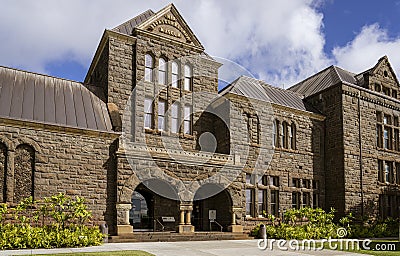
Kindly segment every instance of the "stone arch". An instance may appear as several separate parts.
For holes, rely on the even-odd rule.
[[[30,196],[34,197],[34,185],[35,163],[35,148],[28,144],[21,144],[16,147],[15,153],[14,166],[14,189],[13,202],[19,202],[25,198]]]
[[[15,144],[10,140],[4,136],[1,136],[0,134],[0,143],[5,145],[7,149],[7,150],[12,151],[16,150],[15,149]]]

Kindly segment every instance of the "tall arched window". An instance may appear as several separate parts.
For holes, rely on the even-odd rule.
[[[6,200],[6,183],[7,163],[7,149],[5,145],[1,143],[0,144],[0,189],[1,187],[0,194],[0,203],[5,202]]]
[[[172,87],[177,88],[178,88],[179,72],[179,67],[177,62],[175,61],[173,61],[171,66],[172,70]]]
[[[15,162],[14,175],[14,202],[20,202],[21,200],[30,196],[34,197],[34,181],[35,159],[35,150],[29,145],[24,144],[17,147],[15,153],[15,157],[14,164]]]
[[[283,148],[288,148],[288,126],[287,122],[283,121],[282,124],[282,137],[281,144]]]
[[[145,81],[147,81],[152,82],[153,80],[154,61],[154,58],[150,54],[146,54],[145,57]]]
[[[294,123],[292,123],[290,127],[289,138],[290,136],[290,148],[294,150],[296,149],[296,127]]]
[[[274,120],[272,126],[272,143],[273,147],[277,147],[277,124],[276,122],[278,121]]]
[[[191,91],[193,88],[193,84],[192,75],[193,71],[191,66],[186,64],[184,67],[184,90]]]
[[[164,58],[160,58],[159,61],[159,72],[158,83],[162,85],[166,85],[167,83],[167,63],[165,59]]]

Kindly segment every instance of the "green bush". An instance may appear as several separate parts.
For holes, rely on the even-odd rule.
[[[8,208],[6,204],[0,204],[0,249],[44,248],[75,247],[98,245],[102,242],[103,236],[98,228],[85,226],[84,223],[90,219],[91,214],[86,208],[83,198],[78,197],[72,198],[60,193],[60,194],[38,201],[33,201],[31,197],[28,198],[19,203],[15,208]],[[13,217],[12,223],[5,223],[4,216],[8,214]]]
[[[349,218],[349,223],[346,227],[350,238],[371,238],[394,237],[398,237],[399,233],[399,219],[389,218],[382,220],[368,220],[360,222],[352,223],[357,221],[353,218]]]
[[[334,208],[328,213],[319,208],[315,209],[307,207],[306,208],[296,209],[291,209],[285,212],[284,217],[284,222],[282,222],[278,225],[266,225],[266,233],[269,238],[286,239],[296,239],[300,240],[305,239],[319,239],[331,237],[336,239],[337,235],[336,231],[340,227],[333,222],[334,216]],[[252,230],[251,235],[258,236],[259,226],[258,226]]]

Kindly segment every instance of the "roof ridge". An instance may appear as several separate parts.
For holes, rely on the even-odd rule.
[[[52,78],[69,82],[77,83],[83,85],[85,84],[82,82],[77,81],[65,78],[58,77],[46,74],[36,72],[32,71],[25,70],[17,68],[4,66],[0,65],[0,68],[9,69],[7,70],[12,70],[29,74],[36,75],[44,77]]]

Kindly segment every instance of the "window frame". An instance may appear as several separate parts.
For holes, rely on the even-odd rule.
[[[168,83],[168,64],[167,60],[163,57],[160,57],[158,63],[158,84],[163,85],[167,85]]]
[[[177,61],[172,61],[171,66],[171,87],[175,88],[179,88],[179,84],[180,74],[179,69],[180,71],[179,65]],[[174,68],[176,64],[176,74]]]
[[[145,97],[144,104],[144,128],[147,129],[153,129],[154,125],[153,117],[154,115],[154,106],[152,98],[148,97]],[[150,125],[148,127],[146,120],[148,120],[150,121]],[[146,109],[146,102],[151,104],[147,104],[148,106]]]
[[[148,52],[145,56],[145,69],[144,80],[147,82],[154,82],[154,72],[155,64],[154,66],[155,59],[153,55],[149,53]],[[151,60],[151,63],[147,62]]]
[[[184,82],[183,89],[186,91],[193,91],[193,67],[189,64],[185,64],[184,67]]]

